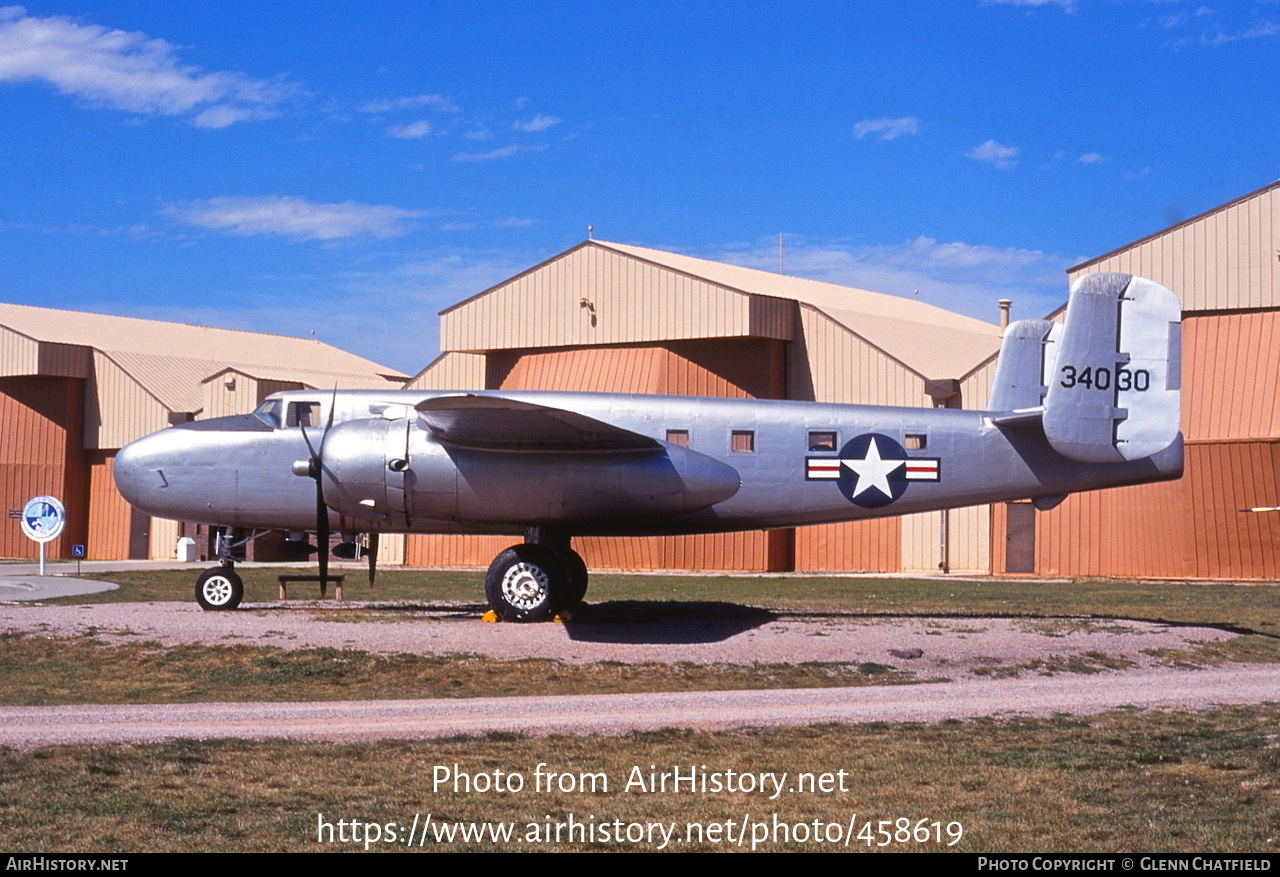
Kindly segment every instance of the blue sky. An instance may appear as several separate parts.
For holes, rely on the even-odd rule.
[[[1065,297],[1063,269],[1271,182],[1280,175],[1280,2],[1206,3],[1171,0],[955,0],[951,2],[389,2],[66,2],[0,7],[0,300],[317,337],[412,374],[438,353],[438,310],[582,241],[593,224],[596,237],[775,270],[778,234],[785,234],[787,272],[920,299],[993,321],[999,297],[1014,298],[1015,316],[1039,316]]]

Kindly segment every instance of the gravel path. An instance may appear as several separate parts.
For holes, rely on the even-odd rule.
[[[606,661],[751,665],[808,661],[888,664],[924,677],[964,674],[976,667],[1017,667],[1037,662],[1110,659],[1133,663],[1134,670],[1161,666],[1150,650],[1191,648],[1195,643],[1229,641],[1235,634],[1213,628],[1174,626],[1124,620],[787,616],[753,609],[700,604],[606,604],[592,608],[570,623],[525,625],[483,623],[480,606],[420,606],[351,604],[245,604],[238,612],[206,613],[192,603],[158,602],[68,606],[0,605],[0,630],[67,636],[93,636],[104,641],[223,644],[248,643],[287,648],[325,647],[426,655],[477,654],[499,659],[551,658],[573,664]]]
[[[1058,713],[1090,714],[1121,707],[1197,709],[1213,704],[1253,703],[1275,697],[1280,688],[1280,667],[1265,666],[1229,670],[1148,672],[1100,677],[1063,677],[875,687],[610,695],[301,703],[252,703],[0,708],[0,742],[20,749],[71,742],[113,743],[182,738],[284,738],[338,742],[383,739],[410,739],[501,730],[531,733],[623,733],[631,730],[676,726],[704,729],[825,722],[922,721],[1004,714],[1047,715]]]

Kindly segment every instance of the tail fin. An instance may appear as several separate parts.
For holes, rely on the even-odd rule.
[[[1048,378],[1042,423],[1047,439],[1057,452],[1071,459],[1086,462],[1116,462],[1141,459],[1163,451],[1177,439],[1180,421],[1181,318],[1180,303],[1174,293],[1148,279],[1121,274],[1094,274],[1083,277],[1073,285],[1053,368]]]
[[[1062,324],[1048,320],[1027,319],[1014,322],[1005,329],[997,363],[988,407],[994,411],[1034,415],[1041,414],[1048,385],[1055,371],[1058,343],[1061,339]]]

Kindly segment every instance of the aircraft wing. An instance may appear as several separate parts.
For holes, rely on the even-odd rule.
[[[654,450],[663,446],[655,439],[567,410],[543,406],[495,396],[457,395],[427,399],[414,407],[438,441],[462,447],[490,450],[537,452],[553,451],[629,451]]]

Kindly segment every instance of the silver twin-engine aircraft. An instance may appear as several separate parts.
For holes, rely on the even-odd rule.
[[[252,414],[179,424],[129,444],[115,457],[114,474],[122,495],[147,515],[250,530],[315,531],[325,578],[330,531],[370,535],[372,557],[379,533],[514,534],[525,540],[499,553],[486,574],[486,596],[503,620],[539,620],[578,604],[587,590],[587,566],[570,545],[573,537],[665,535],[792,527],[1028,498],[1049,509],[1073,492],[1179,478],[1184,464],[1180,420],[1180,306],[1175,294],[1151,281],[1118,273],[1085,276],[1072,288],[1064,322],[1024,319],[1005,330],[988,410],[903,408],[788,401],[555,392],[291,391],[268,396]],[[218,566],[201,574],[195,596],[206,609],[234,609],[244,591],[225,546]]]

